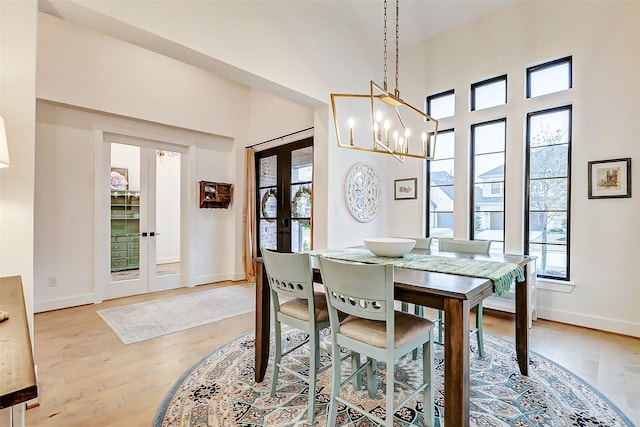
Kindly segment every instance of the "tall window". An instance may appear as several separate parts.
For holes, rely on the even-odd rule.
[[[477,240],[492,240],[491,253],[500,253],[504,252],[504,224],[505,202],[504,192],[505,176],[506,119],[500,119],[492,121],[476,124],[471,127],[471,189],[471,215],[470,238]]]
[[[455,134],[453,130],[446,130],[438,133],[437,138],[437,142],[434,159],[428,162],[427,168],[428,190],[428,207],[427,228],[431,237],[453,237],[454,178],[454,150]]]
[[[525,219],[526,223],[525,246],[528,254],[536,256],[538,276],[569,280],[570,228],[570,186],[571,130],[572,110],[571,105],[547,110],[529,113],[527,119],[527,167],[526,171],[528,195],[527,193]]]

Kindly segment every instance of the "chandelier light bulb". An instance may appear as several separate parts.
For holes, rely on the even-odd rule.
[[[350,145],[354,145],[354,120],[353,118],[349,118],[348,123],[349,127]]]

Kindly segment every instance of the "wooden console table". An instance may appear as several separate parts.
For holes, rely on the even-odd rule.
[[[25,426],[25,402],[38,396],[37,386],[30,335],[27,318],[21,276],[13,276],[0,278],[0,310],[9,312],[9,319],[0,323],[0,409],[11,408],[11,426]]]

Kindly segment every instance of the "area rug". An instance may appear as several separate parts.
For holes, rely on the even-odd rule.
[[[471,355],[470,426],[613,426],[634,427],[629,419],[596,390],[564,368],[535,353],[530,353],[530,375],[526,377],[519,374],[514,345],[508,341],[485,333],[485,359],[479,359],[475,353]],[[153,427],[196,427],[215,426],[264,427],[306,426],[307,387],[293,376],[281,375],[276,398],[269,395],[273,361],[273,352],[263,383],[254,383],[254,335],[249,333],[213,351],[183,375],[164,399],[154,419]],[[434,366],[436,375],[434,393],[436,427],[444,426],[443,365],[443,346],[435,346]],[[331,369],[326,369],[317,379],[316,426],[325,426],[331,385]],[[394,426],[422,425],[422,400],[420,395],[394,414]],[[369,399],[366,390],[360,391],[348,386],[342,390],[345,396],[364,410],[384,414],[384,401]],[[420,362],[414,362],[409,355],[398,362],[396,373],[398,378],[410,383],[421,379]],[[373,425],[362,414],[339,406],[337,425],[362,427]],[[302,372],[307,372],[308,355],[302,348],[285,362]],[[287,343],[294,345],[306,336],[288,328],[285,333]],[[322,344],[324,348],[330,349],[330,340],[325,329]],[[382,398],[385,383],[378,381],[378,397]],[[326,364],[331,360],[323,352],[321,363]],[[343,372],[350,370],[348,360],[343,368]],[[384,364],[379,364],[378,369],[384,374]]]
[[[255,285],[235,285],[154,300],[117,307],[100,310],[96,312],[116,334],[124,344],[130,344],[198,326],[255,310]]]

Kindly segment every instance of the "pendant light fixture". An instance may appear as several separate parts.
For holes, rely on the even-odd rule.
[[[384,78],[382,86],[370,80],[369,94],[331,94],[332,109],[339,147],[382,153],[391,155],[403,163],[407,157],[429,160],[433,159],[438,128],[438,122],[423,111],[407,103],[399,95],[399,0],[396,0],[395,17],[396,48],[395,61],[395,90],[390,92],[387,85],[387,0],[384,0]]]

